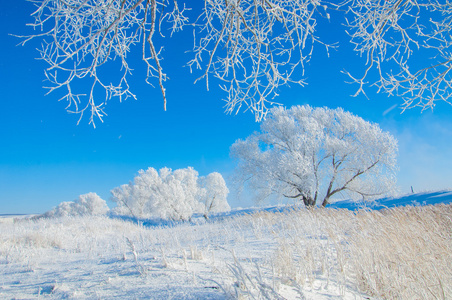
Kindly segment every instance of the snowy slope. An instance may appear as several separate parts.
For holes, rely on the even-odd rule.
[[[391,197],[379,199],[372,202],[355,202],[348,200],[342,201],[338,201],[328,206],[331,208],[343,208],[347,209],[354,210],[361,208],[369,208],[374,210],[378,210],[388,208],[411,205],[417,206],[432,205],[441,203],[448,204],[452,202],[452,190],[444,190],[442,191],[435,191],[416,193],[409,194],[397,197]]]

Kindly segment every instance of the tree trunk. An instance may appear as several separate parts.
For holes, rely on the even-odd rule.
[[[311,208],[315,206],[315,200],[314,200],[310,197],[303,196],[303,201],[305,205],[307,208]]]

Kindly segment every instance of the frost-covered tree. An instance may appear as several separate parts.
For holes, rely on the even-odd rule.
[[[423,108],[433,107],[438,99],[448,102],[451,94],[451,32],[452,9],[449,1],[429,0],[356,0],[334,1],[312,0],[267,0],[263,1],[241,0],[209,0],[194,2],[179,0],[43,0],[29,0],[37,5],[32,27],[41,32],[25,38],[23,43],[35,37],[43,41],[40,56],[48,65],[46,76],[50,83],[49,92],[60,89],[64,91],[69,111],[79,113],[81,119],[85,112],[89,112],[91,124],[105,115],[105,106],[112,97],[123,99],[135,96],[128,84],[132,69],[130,56],[139,55],[147,69],[146,82],[160,87],[166,110],[166,97],[163,47],[172,34],[189,26],[188,35],[194,33],[194,44],[189,50],[194,54],[188,64],[193,73],[199,68],[198,79],[203,79],[209,88],[211,76],[219,79],[226,94],[226,112],[237,112],[243,107],[255,113],[256,119],[261,120],[272,105],[280,87],[289,83],[304,84],[304,67],[317,48],[340,48],[338,41],[317,35],[317,28],[320,23],[327,24],[334,18],[333,29],[342,27],[349,35],[355,51],[366,58],[363,74],[348,74],[358,85],[358,94],[362,92],[364,84],[369,81],[387,93],[400,95],[405,99],[404,108],[419,106]],[[112,72],[103,72],[106,64],[117,67],[117,78],[111,78]],[[76,85],[81,82],[82,90]],[[90,84],[86,90],[87,80]]]
[[[199,183],[198,201],[200,202],[202,211],[201,211],[205,218],[208,219],[208,217],[211,213],[215,213],[229,211],[230,207],[227,201],[227,197],[229,193],[229,189],[228,189],[224,180],[221,174],[217,172],[213,172],[205,177],[200,177],[198,181]]]
[[[149,168],[145,171],[140,169],[139,175],[135,177],[133,181],[126,185],[121,186],[112,190],[112,201],[117,204],[115,211],[121,214],[129,214],[136,217],[149,217],[176,220],[189,220],[193,214],[199,210],[198,202],[196,202],[198,173],[192,168],[179,169],[173,171],[168,168],[163,168],[158,171],[153,168]]]
[[[391,191],[395,184],[397,140],[387,132],[383,132],[377,124],[370,123],[341,109],[315,108],[308,106],[295,106],[290,109],[279,107],[273,108],[261,125],[260,130],[244,140],[238,140],[231,146],[231,155],[238,160],[237,179],[243,184],[247,184],[259,192],[258,197],[262,198],[274,194],[290,198],[301,199],[306,206],[321,205],[326,206],[332,197],[341,194],[357,199],[371,199]]]
[[[90,193],[80,195],[78,199],[72,202],[62,202],[56,207],[40,216],[47,218],[52,218],[70,216],[102,215],[105,215],[109,210],[106,201],[102,199],[95,193]]]
[[[134,184],[130,181],[129,184],[124,184],[111,190],[111,199],[117,206],[111,210],[118,215],[130,215],[136,217],[145,215],[146,209],[145,207],[147,198],[140,196],[143,193],[140,193],[138,188],[134,188]]]
[[[141,218],[158,218],[174,220],[189,220],[194,213],[202,213],[206,216],[212,212],[224,211],[230,209],[226,201],[228,190],[222,177],[219,173],[214,173],[210,174],[205,178],[198,178],[198,172],[191,167],[183,169],[178,169],[173,171],[168,168],[163,168],[158,171],[153,168],[149,168],[145,171],[141,169],[138,174],[130,184],[123,185],[112,190],[112,201],[118,205],[114,210],[117,214],[128,215]]]

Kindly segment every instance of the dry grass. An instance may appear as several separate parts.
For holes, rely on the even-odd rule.
[[[386,299],[452,299],[452,206],[440,205],[438,206],[416,207],[409,207],[386,210],[379,212],[361,212],[356,215],[356,226],[347,239],[350,251],[351,263],[356,274],[356,280],[360,289],[371,295]]]
[[[252,217],[258,220],[255,224],[274,232],[278,244],[273,261],[276,277],[283,283],[295,282],[311,289],[321,278],[325,289],[331,280],[344,290],[351,284],[367,295],[383,299],[452,299],[452,205],[439,205],[434,206],[397,208],[379,211],[364,211],[353,212],[346,210],[324,209],[294,211],[286,215],[264,214],[257,214]],[[269,220],[268,224],[262,224],[262,220]]]

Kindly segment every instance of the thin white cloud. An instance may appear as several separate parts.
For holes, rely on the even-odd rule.
[[[395,104],[393,105],[387,109],[382,113],[382,116],[385,116],[390,112],[395,109],[395,108],[399,105]]]

